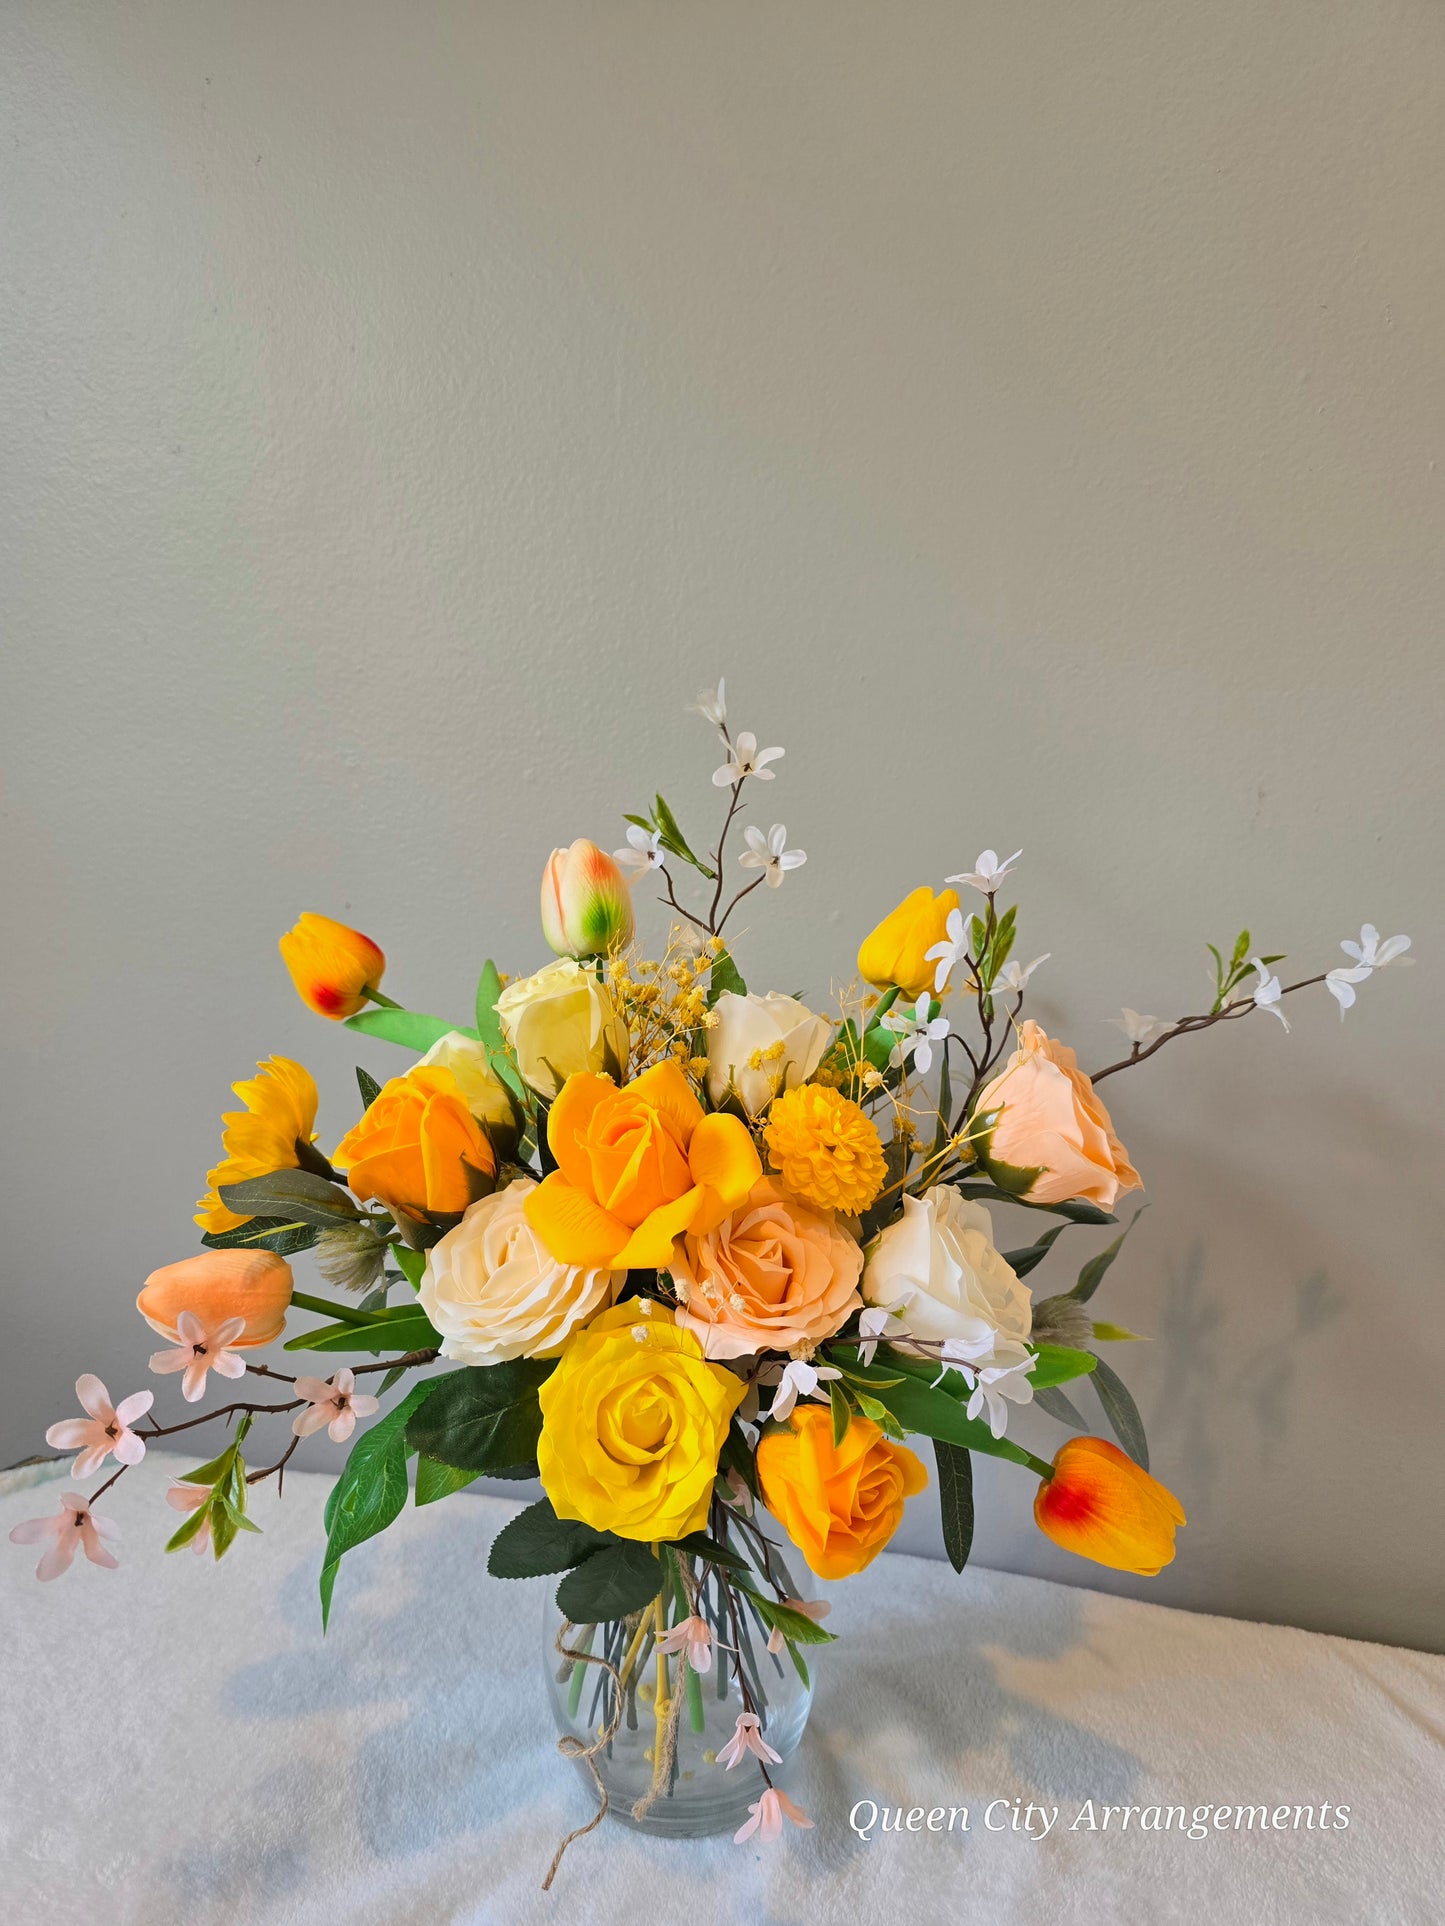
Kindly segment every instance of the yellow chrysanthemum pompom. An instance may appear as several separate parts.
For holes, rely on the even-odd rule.
[[[857,1215],[873,1202],[885,1180],[886,1168],[882,1145],[876,1129],[858,1105],[834,1089],[806,1083],[780,1095],[772,1105],[763,1137],[773,1166],[788,1190],[815,1206]]]

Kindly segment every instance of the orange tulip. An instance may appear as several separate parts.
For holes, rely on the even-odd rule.
[[[1034,1503],[1035,1520],[1041,1530],[1064,1549],[1106,1566],[1152,1577],[1175,1557],[1174,1530],[1186,1523],[1185,1514],[1172,1493],[1112,1443],[1095,1437],[1071,1438],[1055,1456],[1053,1475],[1041,1484]]]
[[[136,1301],[138,1310],[156,1332],[178,1343],[177,1318],[190,1310],[210,1329],[234,1317],[245,1319],[245,1330],[228,1348],[237,1349],[268,1345],[281,1335],[294,1286],[291,1268],[284,1258],[267,1250],[216,1249],[163,1266],[149,1275]]]
[[[491,1144],[469,1108],[452,1071],[437,1065],[416,1068],[386,1082],[358,1124],[343,1139],[332,1156],[333,1165],[346,1172],[349,1187],[361,1200],[376,1198],[388,1209],[420,1220],[424,1215],[456,1216],[493,1188],[498,1165]]]
[[[361,1010],[369,1000],[369,992],[379,987],[387,961],[379,947],[360,932],[316,913],[305,912],[277,944],[299,995],[312,1010],[329,1019],[341,1020]]]
[[[613,1269],[666,1267],[677,1235],[714,1229],[745,1200],[762,1173],[760,1158],[747,1127],[737,1117],[721,1113],[706,1115],[677,1062],[666,1060],[619,1090],[608,1078],[581,1071],[568,1078],[548,1115],[548,1141],[558,1166],[526,1199],[526,1217],[553,1257],[564,1264]]]
[[[862,942],[857,961],[860,976],[880,988],[896,985],[912,1000],[933,988],[936,965],[925,956],[928,949],[945,940],[948,915],[961,906],[957,892],[949,888],[935,898],[931,889],[923,885],[909,894]]]
[[[849,1577],[867,1566],[891,1539],[902,1519],[905,1498],[926,1488],[927,1472],[915,1453],[888,1440],[873,1421],[855,1414],[839,1446],[834,1444],[831,1411],[813,1403],[795,1408],[785,1430],[766,1431],[757,1446],[756,1465],[765,1503],[801,1551],[812,1572],[828,1580]]]

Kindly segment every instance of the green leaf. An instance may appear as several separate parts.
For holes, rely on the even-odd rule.
[[[951,1382],[967,1393],[956,1371],[948,1373],[939,1389],[914,1374],[913,1362],[890,1353],[889,1365],[905,1373],[903,1381],[885,1390],[879,1387],[872,1367],[858,1367],[858,1375],[869,1383],[906,1432],[925,1435],[1039,1470],[1041,1461],[1006,1438],[994,1439],[987,1423],[967,1418],[961,1398],[944,1388]],[[936,1375],[937,1366],[929,1362],[921,1368],[931,1376]]]
[[[418,1289],[426,1267],[426,1256],[424,1251],[416,1250],[404,1245],[393,1246],[393,1253],[399,1268],[414,1291]]]
[[[403,1510],[407,1494],[406,1460],[409,1454],[405,1433],[408,1422],[443,1380],[430,1380],[413,1388],[408,1396],[358,1438],[325,1507],[325,1522],[328,1536],[320,1584],[324,1630],[328,1621],[336,1572],[345,1553],[388,1527]]]
[[[851,1422],[851,1411],[846,1394],[840,1381],[832,1380],[827,1384],[831,1409],[833,1443],[835,1447],[840,1446]]]
[[[662,1589],[662,1565],[647,1544],[621,1539],[594,1552],[570,1570],[557,1589],[556,1603],[567,1619],[574,1624],[599,1623],[628,1616],[652,1602]]]
[[[716,871],[696,856],[687,843],[673,813],[663,797],[659,793],[655,798],[655,821],[662,845],[670,853],[675,854],[695,868],[708,880],[716,880]]]
[[[951,1106],[951,1080],[949,1055],[946,1046],[942,1052],[938,1106],[937,1124],[931,1150],[931,1161],[939,1161],[950,1132]]]
[[[208,1232],[202,1236],[202,1244],[211,1249],[266,1249],[283,1256],[295,1255],[314,1246],[319,1234],[316,1226],[296,1219],[272,1215],[251,1215],[245,1223],[224,1232]]]
[[[1120,1325],[1104,1321],[1092,1321],[1092,1335],[1096,1340],[1112,1342],[1137,1341],[1144,1341],[1142,1334],[1136,1333]]]
[[[363,1214],[346,1193],[335,1184],[310,1172],[292,1168],[218,1187],[219,1200],[229,1209],[243,1216],[276,1216],[323,1228],[330,1228],[344,1221],[358,1221]]]
[[[496,1007],[502,989],[499,972],[492,959],[486,959],[479,978],[476,997],[476,1032],[486,1050],[489,1066],[525,1108],[528,1102],[528,1095],[506,1045],[505,1036]]]
[[[718,953],[711,965],[707,1003],[709,1008],[714,1007],[720,996],[726,992],[741,996],[746,995],[746,986],[730,953],[724,949]]]
[[[1020,1279],[1026,1276],[1043,1261],[1056,1239],[1070,1226],[1066,1222],[1055,1226],[1041,1236],[1034,1244],[1004,1254],[1005,1260]]]
[[[940,1510],[945,1551],[955,1571],[961,1573],[969,1558],[974,1528],[974,1517],[971,1460],[968,1451],[945,1440],[934,1439],[934,1449],[938,1475]]]
[[[381,1092],[381,1085],[362,1067],[356,1066],[355,1072],[364,1111],[369,1109]]]
[[[197,1485],[213,1485],[230,1473],[235,1461],[237,1447],[233,1442],[217,1457],[194,1470],[181,1474],[181,1482]]]
[[[1069,1222],[1090,1225],[1111,1225],[1117,1223],[1117,1217],[1083,1200],[1068,1200],[1047,1204],[1036,1202],[989,1185],[968,1181],[958,1181],[955,1185],[961,1195],[992,1203],[1011,1204],[1026,1209],[1043,1211],[1066,1218]]]
[[[807,1615],[763,1595],[744,1585],[737,1588],[747,1593],[758,1613],[770,1630],[778,1629],[789,1642],[804,1644],[821,1644],[834,1642],[835,1636]]]
[[[496,1534],[488,1559],[488,1570],[496,1578],[528,1578],[569,1569],[605,1546],[619,1542],[613,1534],[601,1532],[578,1521],[558,1519],[549,1500],[545,1498],[518,1514]]]
[[[857,1402],[863,1415],[879,1426],[887,1436],[901,1443],[906,1435],[891,1412],[875,1397],[857,1391]]]
[[[1033,1402],[1036,1407],[1057,1422],[1067,1425],[1080,1432],[1087,1432],[1089,1428],[1087,1421],[1063,1392],[1055,1387],[1046,1387],[1035,1391]]]
[[[1069,1381],[1094,1371],[1098,1361],[1090,1352],[1043,1342],[1036,1347],[1036,1363],[1034,1371],[1029,1374],[1029,1381],[1036,1391]]]
[[[1106,1417],[1125,1452],[1147,1471],[1149,1467],[1148,1447],[1143,1424],[1135,1402],[1124,1383],[1112,1369],[1101,1360],[1096,1360],[1093,1381]]]
[[[188,1515],[167,1542],[164,1548],[167,1553],[184,1548],[194,1540],[208,1520],[212,1502],[209,1498]]]
[[[439,1501],[472,1483],[479,1474],[466,1470],[443,1465],[425,1456],[418,1456],[413,1502],[419,1507]]]
[[[442,1463],[481,1472],[534,1460],[541,1427],[538,1389],[554,1368],[554,1361],[518,1359],[486,1367],[467,1367],[436,1379],[434,1395],[407,1430],[410,1445]]]
[[[692,1555],[712,1564],[734,1571],[750,1573],[751,1569],[746,1560],[709,1536],[706,1532],[698,1530],[675,1542],[673,1549],[678,1552]]]
[[[398,1009],[377,1008],[365,1010],[345,1019],[348,1028],[422,1054],[456,1026],[438,1018]]]
[[[1108,1247],[1086,1263],[1081,1270],[1076,1284],[1067,1295],[1080,1302],[1087,1302],[1093,1295],[1131,1232],[1148,1206],[1140,1207],[1123,1231]]]
[[[288,1340],[284,1347],[288,1351],[361,1352],[378,1355],[393,1351],[403,1353],[416,1350],[440,1348],[441,1337],[418,1304],[406,1304],[378,1312],[368,1324],[341,1322],[316,1328]]]

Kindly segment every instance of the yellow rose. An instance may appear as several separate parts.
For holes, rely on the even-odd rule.
[[[926,885],[914,890],[865,938],[858,954],[858,969],[864,979],[880,988],[897,985],[910,1000],[934,988],[935,964],[926,957],[927,950],[945,940],[947,917],[961,906],[957,892],[949,888],[936,897]]]
[[[786,1429],[766,1431],[756,1450],[756,1467],[765,1503],[801,1551],[811,1570],[824,1579],[845,1578],[867,1567],[890,1540],[902,1519],[905,1498],[925,1489],[928,1475],[915,1453],[888,1440],[873,1421],[855,1414],[840,1444],[834,1446],[831,1411],[814,1403],[794,1409]]]
[[[590,969],[569,958],[552,963],[527,978],[507,985],[498,999],[496,1011],[525,1083],[547,1101],[554,1099],[569,1076],[583,1071],[620,1077],[624,1074],[629,1052],[628,1032],[606,987]]]
[[[556,1514],[629,1539],[651,1542],[675,1540],[705,1527],[720,1453],[734,1413],[746,1394],[746,1383],[724,1367],[705,1361],[699,1339],[676,1326],[670,1313],[650,1300],[634,1300],[606,1309],[570,1341],[558,1366],[539,1391],[543,1422],[538,1448],[539,1475]]]
[[[375,1198],[395,1214],[401,1211],[414,1220],[427,1216],[460,1216],[475,1199],[493,1189],[497,1168],[495,1152],[467,1105],[450,1069],[416,1066],[404,1075],[387,1081],[364,1115],[337,1147],[331,1162],[346,1172],[349,1187],[360,1200]]]

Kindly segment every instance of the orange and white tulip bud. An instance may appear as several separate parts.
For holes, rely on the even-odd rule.
[[[556,954],[580,958],[599,955],[630,941],[634,925],[630,890],[616,862],[589,839],[577,839],[569,848],[554,850],[544,873],[541,892],[541,913],[544,938]]]
[[[364,1008],[371,992],[379,987],[387,962],[380,948],[360,932],[316,913],[306,912],[279,941],[278,947],[300,997],[314,1011],[330,1020],[343,1020]]]
[[[1112,1443],[1095,1437],[1070,1438],[1055,1456],[1053,1476],[1041,1484],[1034,1503],[1035,1520],[1041,1530],[1064,1549],[1108,1567],[1153,1576],[1175,1557],[1175,1530],[1186,1523],[1184,1511],[1172,1493]]]

